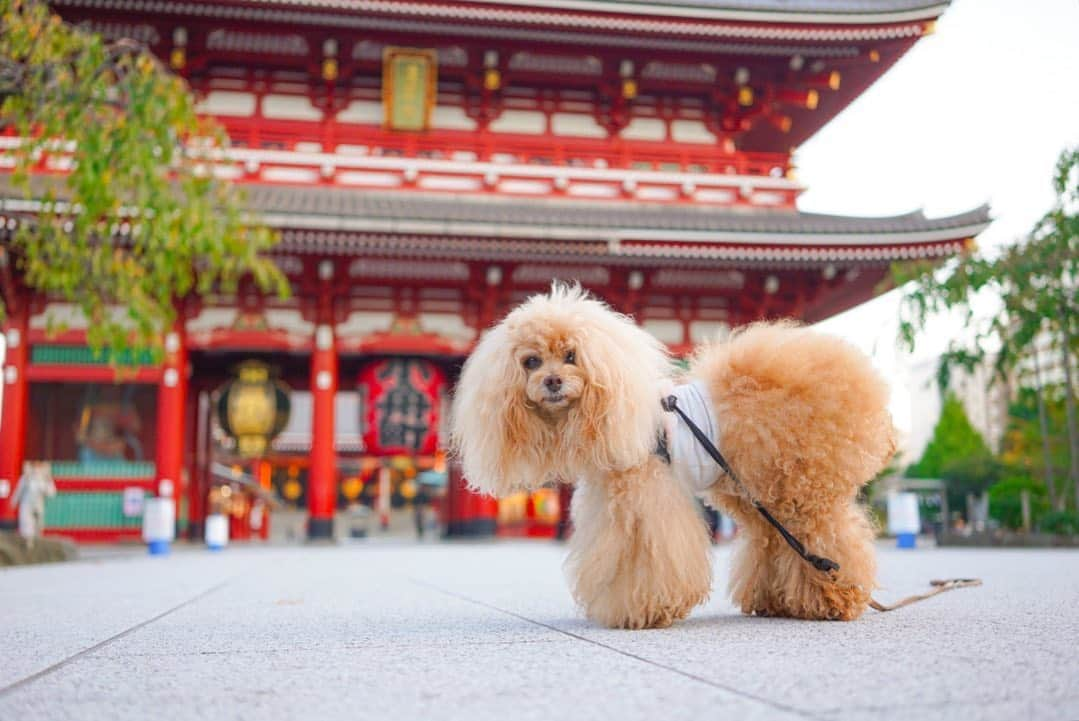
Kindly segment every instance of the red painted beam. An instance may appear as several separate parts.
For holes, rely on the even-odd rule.
[[[466,353],[470,350],[470,344],[458,344],[433,334],[406,336],[387,334],[376,334],[357,339],[339,341],[341,352],[372,354],[409,354],[432,355],[458,355]]]
[[[137,487],[151,493],[156,493],[156,484],[154,479],[149,477],[139,478],[112,478],[90,477],[68,477],[53,479],[58,492],[117,492],[129,487]]]
[[[307,351],[310,347],[310,337],[277,330],[247,330],[215,329],[189,334],[187,341],[188,348],[195,350],[226,350],[279,351]]]
[[[130,542],[142,542],[141,527],[130,527],[128,528],[46,528],[43,532],[45,536],[55,538],[64,538],[79,543],[107,543]]]
[[[74,382],[97,383],[131,383],[154,384],[160,382],[162,374],[161,368],[140,367],[136,369],[114,368],[106,365],[100,366],[67,365],[61,364],[33,364],[26,368],[26,379],[31,382]]]

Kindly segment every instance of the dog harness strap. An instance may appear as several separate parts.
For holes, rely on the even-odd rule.
[[[696,439],[719,466],[739,487],[755,508],[769,524],[773,526],[795,552],[819,571],[825,572],[838,570],[840,565],[830,559],[812,554],[807,552],[803,544],[786,529],[748,490],[712,441],[689,417],[677,404],[677,399],[673,394],[663,399],[662,404],[664,411],[677,413],[687,425]]]

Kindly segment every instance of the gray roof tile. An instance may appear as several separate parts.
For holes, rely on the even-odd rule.
[[[763,210],[739,210],[710,207],[573,200],[511,199],[412,192],[376,192],[360,190],[261,185],[245,186],[251,207],[280,219],[273,224],[289,227],[288,216],[381,221],[424,221],[445,223],[448,234],[456,223],[495,225],[509,229],[612,230],[728,232],[783,236],[904,234],[967,228],[989,223],[989,209],[986,205],[952,216],[929,219],[920,211],[889,217],[854,217],[773,209]]]
[[[946,4],[941,0],[616,0],[594,0],[605,5],[618,6],[650,5],[655,6],[741,11],[814,14],[819,13],[880,14],[925,9]]]

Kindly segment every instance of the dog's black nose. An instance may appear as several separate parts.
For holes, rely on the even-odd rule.
[[[559,376],[551,375],[545,378],[543,382],[547,389],[553,392],[558,391],[562,385],[562,380]]]

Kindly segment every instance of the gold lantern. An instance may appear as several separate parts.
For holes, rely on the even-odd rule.
[[[290,410],[289,389],[284,383],[272,377],[270,367],[260,361],[248,360],[236,367],[236,377],[220,390],[217,406],[218,416],[221,427],[228,435],[236,440],[237,450],[242,457],[252,458],[264,455],[270,441],[287,425]]]

